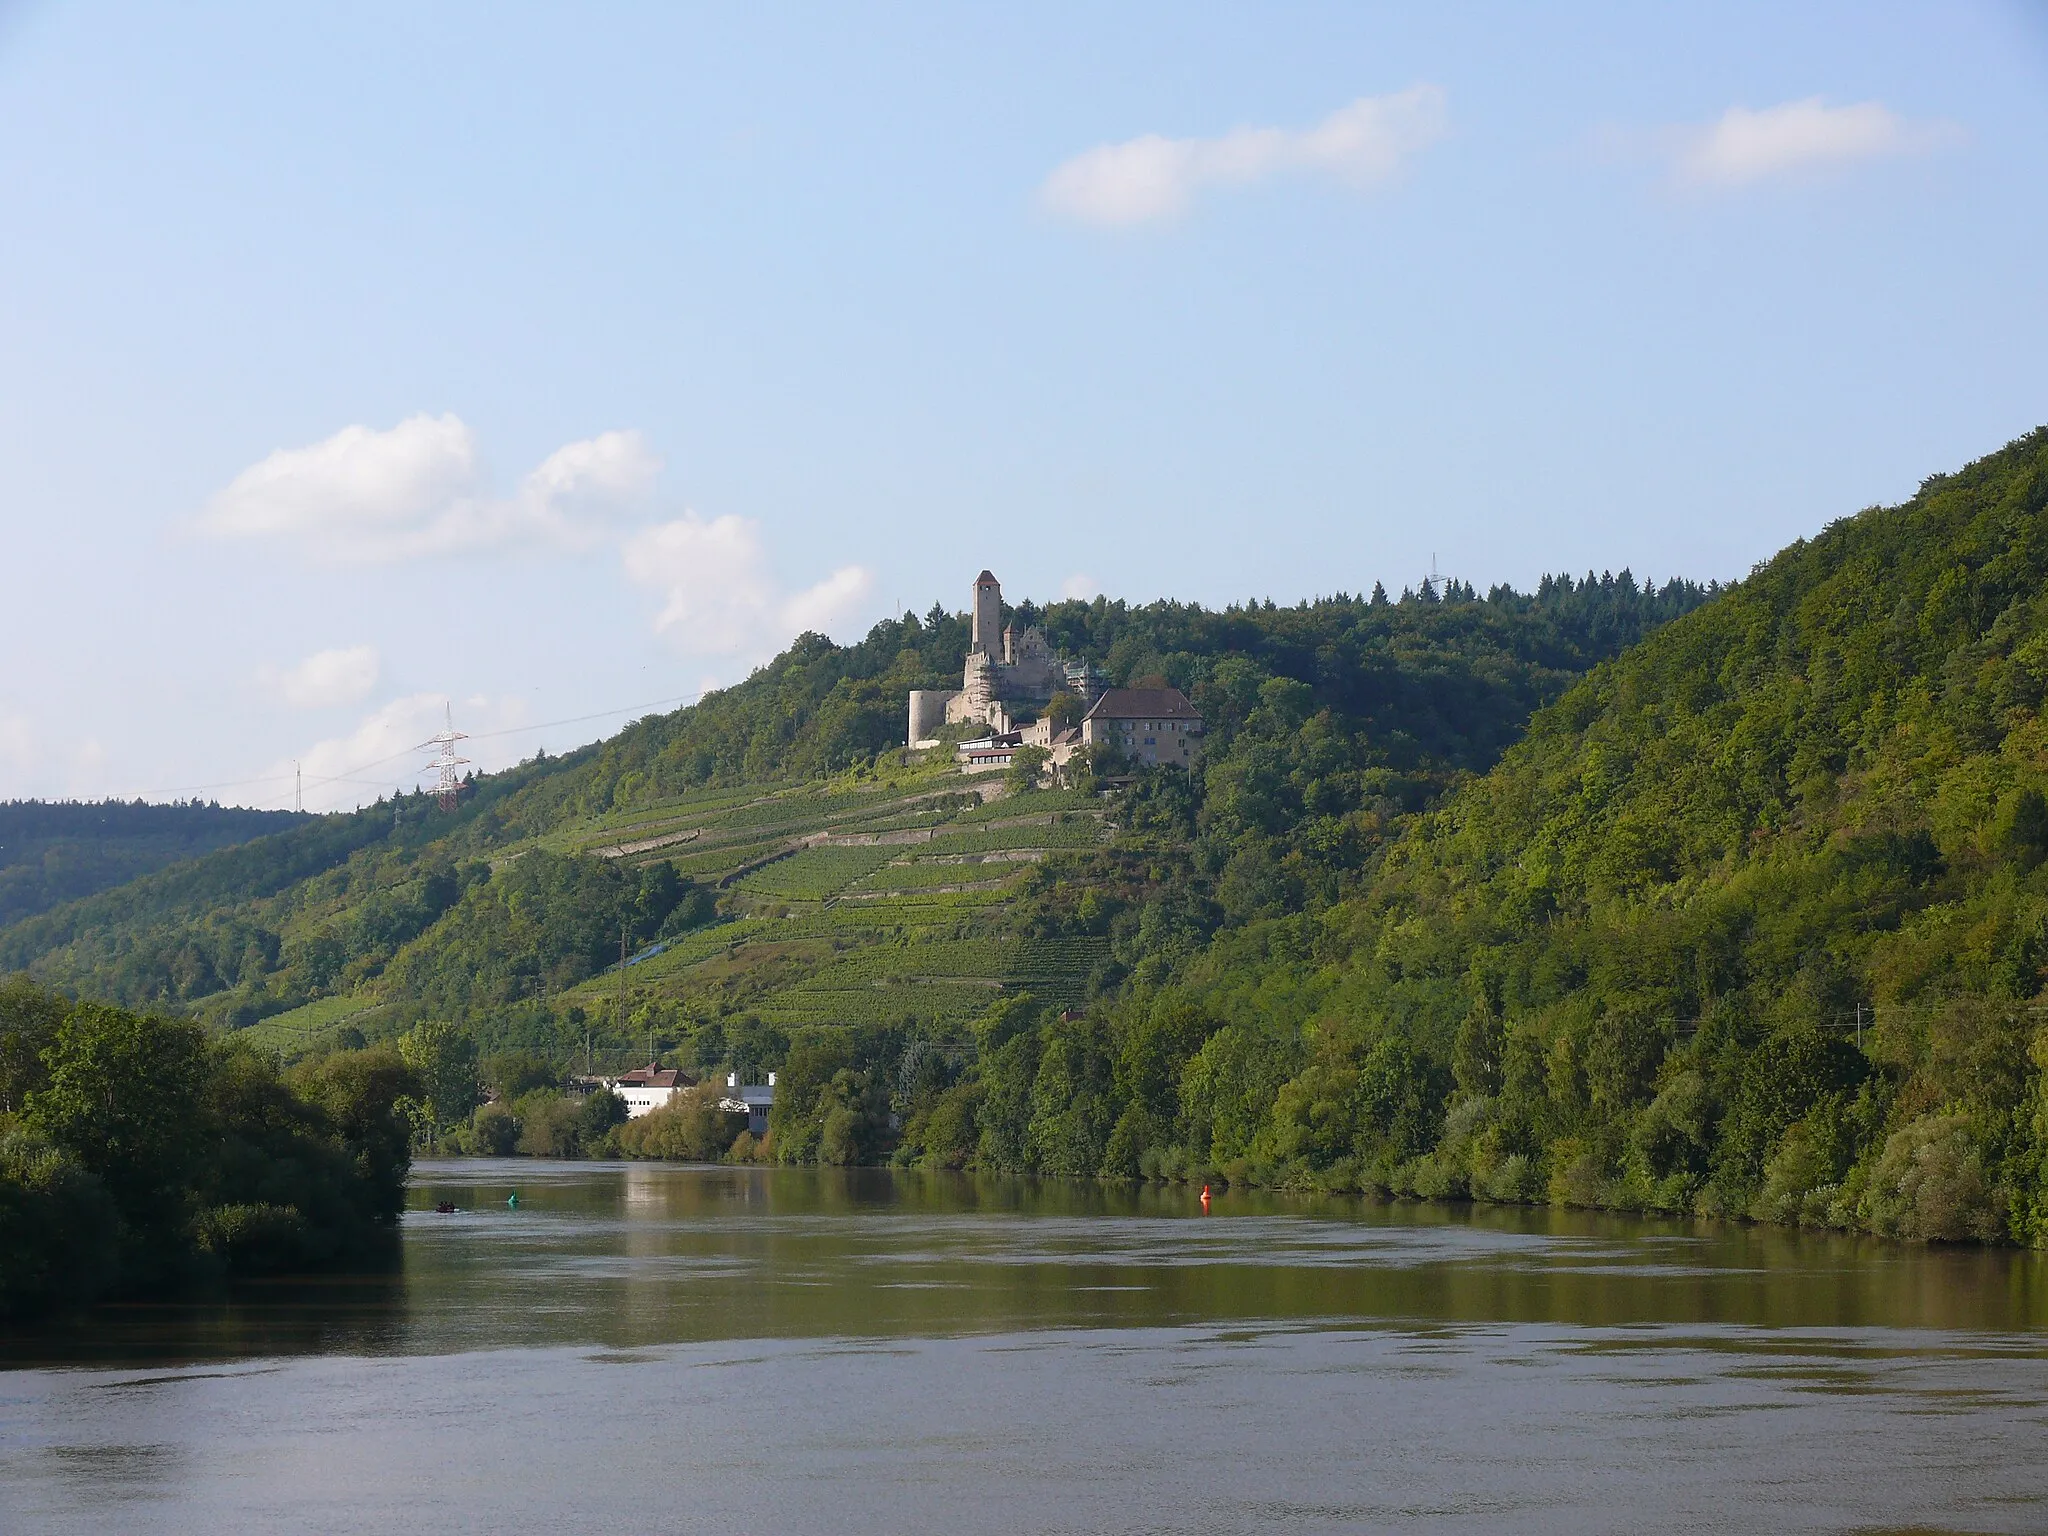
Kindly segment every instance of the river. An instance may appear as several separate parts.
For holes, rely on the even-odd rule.
[[[424,1162],[416,1168],[400,1273],[254,1288],[226,1303],[102,1308],[83,1323],[0,1337],[0,1529],[23,1532],[647,1532],[2040,1531],[2048,1528],[2048,1267],[2037,1254],[1916,1248],[1861,1238],[1560,1212],[1309,1200],[1228,1190],[1204,1216],[1193,1191],[891,1173],[518,1162]]]

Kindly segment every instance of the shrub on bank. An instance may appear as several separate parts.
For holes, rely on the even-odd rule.
[[[598,1158],[619,1156],[618,1130],[627,1121],[624,1101],[613,1091],[569,1095],[550,1087],[530,1089],[509,1100],[494,1100],[477,1106],[466,1123],[447,1136],[445,1145],[462,1154],[499,1157],[517,1155],[553,1158]]]
[[[0,1173],[0,1314],[16,1315],[111,1294],[156,1294],[199,1280],[364,1261],[389,1248],[402,1200],[409,1128],[400,1104],[417,1082],[390,1052],[340,1053],[282,1080],[264,1057],[185,1022],[62,999],[20,981],[0,992]]]
[[[0,1279],[0,1316],[36,1311],[69,1297],[93,1297],[109,1289],[119,1271],[118,1217],[102,1183],[65,1150],[17,1124],[0,1135]]]
[[[625,1156],[638,1159],[711,1162],[725,1158],[742,1138],[748,1141],[747,1153],[752,1154],[753,1142],[747,1130],[748,1118],[744,1112],[729,1112],[719,1107],[724,1092],[714,1084],[706,1082],[673,1097],[667,1104],[620,1126],[617,1145]]]

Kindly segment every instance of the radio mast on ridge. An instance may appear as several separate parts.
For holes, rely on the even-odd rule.
[[[452,704],[445,706],[446,728],[421,744],[421,750],[438,748],[437,755],[426,765],[438,772],[437,794],[440,808],[444,811],[454,811],[459,801],[460,783],[456,770],[470,761],[455,754],[455,743],[467,739],[466,734],[454,731],[452,725]]]

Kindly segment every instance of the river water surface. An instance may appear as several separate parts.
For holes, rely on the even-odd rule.
[[[1227,1191],[1204,1217],[1193,1193],[887,1173],[516,1162],[419,1164],[398,1274],[251,1290],[227,1304],[105,1308],[78,1324],[0,1338],[0,1529],[9,1532],[427,1532],[2046,1531],[2048,1524],[2048,1270],[2034,1254],[1909,1248],[1867,1239],[1541,1211],[1315,1202]]]

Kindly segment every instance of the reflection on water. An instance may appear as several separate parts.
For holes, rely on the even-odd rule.
[[[400,1274],[258,1288],[225,1304],[104,1309],[85,1322],[7,1339],[0,1383],[0,1528],[13,1529],[539,1529],[565,1523],[621,1529],[952,1530],[1525,1529],[2041,1529],[2048,1526],[2048,1272],[2033,1254],[1907,1248],[1865,1239],[1551,1212],[1318,1202],[1227,1192],[1204,1219],[1189,1191],[855,1172],[536,1164],[524,1161],[423,1164],[417,1172]]]

